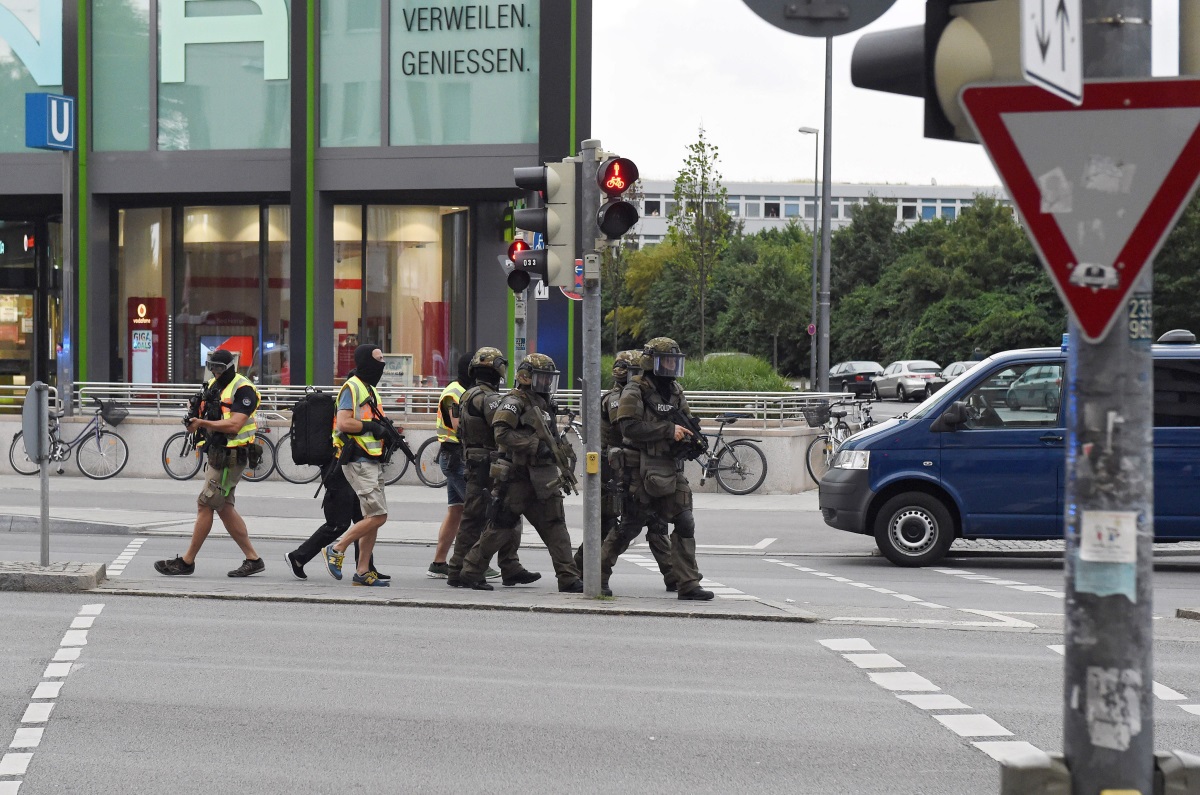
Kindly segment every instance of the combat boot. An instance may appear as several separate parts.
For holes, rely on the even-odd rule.
[[[712,600],[716,594],[698,586],[686,592],[678,592],[678,600],[688,600],[705,601]]]

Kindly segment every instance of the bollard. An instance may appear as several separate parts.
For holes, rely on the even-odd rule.
[[[1001,795],[1069,795],[1071,788],[1071,777],[1061,754],[1048,754],[1034,749],[1001,762]],[[1200,795],[1200,756],[1180,751],[1155,753],[1154,795]],[[1118,790],[1124,794],[1128,790]]]

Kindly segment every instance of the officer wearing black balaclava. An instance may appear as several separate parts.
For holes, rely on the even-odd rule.
[[[339,580],[346,549],[356,540],[359,544],[357,570],[352,579],[355,586],[389,586],[390,582],[379,577],[371,564],[373,548],[380,528],[386,522],[388,510],[384,490],[384,435],[386,419],[376,387],[382,376],[385,366],[382,351],[375,345],[365,344],[357,347],[354,355],[356,368],[353,375],[346,380],[338,394],[335,430],[347,439],[339,459],[346,480],[358,496],[363,518],[350,527],[341,539],[322,550],[330,575]]]
[[[234,507],[235,491],[244,471],[259,454],[255,437],[255,415],[259,400],[257,389],[249,379],[237,372],[232,353],[226,350],[215,350],[209,356],[205,365],[213,377],[206,386],[204,401],[211,407],[219,405],[219,418],[195,418],[189,419],[188,432],[204,431],[208,436],[204,447],[209,464],[205,483],[198,500],[198,508],[191,541],[185,553],[173,559],[156,561],[155,570],[169,576],[194,574],[197,554],[211,530],[214,514],[219,516],[226,529],[245,555],[242,565],[227,574],[231,577],[245,577],[265,571],[265,565],[251,544],[245,523]]]

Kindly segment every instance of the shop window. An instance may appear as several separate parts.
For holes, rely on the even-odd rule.
[[[453,23],[448,22],[441,6],[393,0],[390,18],[390,145],[399,146],[461,144],[532,144],[538,141],[540,59],[541,3],[464,4],[445,13],[462,12]]]
[[[382,57],[382,18],[379,0],[342,0],[337,3],[321,3],[322,33],[320,53],[320,145],[324,147],[359,146],[380,146],[382,126],[380,61]]]
[[[117,284],[118,300],[116,304],[120,358],[120,379],[133,383],[167,382],[172,380],[172,363],[169,349],[173,331],[168,328],[170,316],[167,301],[171,293],[171,212],[168,208],[122,209],[118,214]]]
[[[290,82],[286,47],[271,47],[272,58],[266,57],[268,51],[262,41],[190,44],[184,47],[181,33],[167,36],[164,17],[160,14],[161,35],[158,50],[160,73],[158,96],[157,140],[159,150],[285,149],[290,147]],[[188,3],[187,17],[204,16],[219,19],[213,23],[236,30],[238,15],[231,15],[227,3]],[[174,57],[164,57],[164,52],[173,53],[176,46],[184,49],[184,70],[180,76],[173,73]],[[288,32],[286,26],[275,34],[287,42]],[[281,48],[285,54],[280,74],[277,53]],[[292,0],[283,0],[291,16]]]
[[[93,85],[92,120],[95,149],[99,151],[145,151],[150,149],[150,58],[152,50],[149,26],[149,0],[94,0],[92,9]]]

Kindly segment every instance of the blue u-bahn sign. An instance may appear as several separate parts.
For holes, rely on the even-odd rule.
[[[70,151],[75,149],[75,131],[76,127],[75,98],[67,96],[45,93],[26,93],[26,146],[31,148]]]

